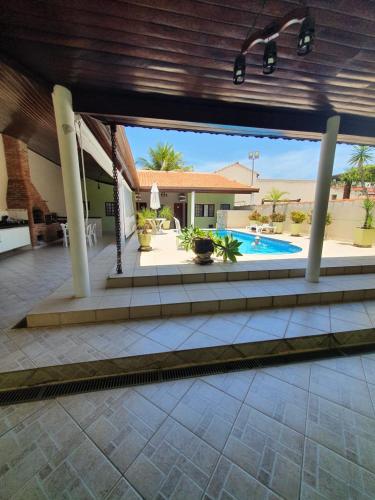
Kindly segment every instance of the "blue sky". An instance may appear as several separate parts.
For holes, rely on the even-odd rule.
[[[147,156],[147,151],[150,146],[154,147],[159,142],[167,142],[173,144],[176,150],[182,152],[187,163],[194,166],[194,171],[212,171],[237,161],[249,166],[248,152],[255,150],[260,151],[260,159],[256,161],[255,170],[259,172],[262,178],[312,179],[316,177],[319,155],[320,143],[316,142],[275,139],[258,139],[251,137],[241,137],[187,132],[167,131],[156,129],[148,129],[133,127],[127,127],[126,132],[135,160],[142,156]],[[344,145],[337,145],[334,173],[339,173],[346,169],[352,146]]]

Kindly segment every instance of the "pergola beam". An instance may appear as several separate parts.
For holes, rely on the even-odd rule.
[[[181,130],[189,130],[189,124],[210,124],[217,130],[215,125],[222,126],[253,127],[257,129],[268,129],[273,137],[293,137],[293,131],[298,131],[298,137],[301,138],[301,131],[309,139],[309,134],[324,134],[327,119],[334,114],[331,109],[325,110],[309,111],[269,106],[247,105],[231,102],[156,94],[129,92],[116,93],[75,88],[73,92],[73,105],[76,112],[90,114],[109,121],[115,121],[120,124],[137,124],[135,119],[146,120],[161,120],[166,126],[168,121],[178,121],[181,125]],[[363,137],[362,142],[372,144],[375,136],[375,119],[358,115],[340,114],[341,118],[340,134],[344,136]]]

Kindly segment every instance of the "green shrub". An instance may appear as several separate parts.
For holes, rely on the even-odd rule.
[[[213,234],[213,240],[215,247],[215,255],[222,257],[224,262],[228,262],[228,258],[232,262],[237,262],[237,256],[242,256],[239,250],[242,243],[238,240],[234,238],[230,234],[230,236],[227,235],[222,238]]]
[[[156,218],[156,213],[154,210],[148,209],[147,208],[141,210],[136,213],[136,222],[138,232],[147,233],[148,230],[152,228],[150,224],[147,220],[148,219],[152,219]]]
[[[173,219],[173,213],[171,207],[167,206],[162,207],[159,212],[159,217],[164,218],[170,221]]]
[[[186,227],[181,230],[181,233],[178,237],[184,250],[187,251],[192,250],[193,246],[193,240],[198,237],[206,237],[207,235],[204,231],[199,228],[195,227],[191,226]]]
[[[326,217],[326,226],[330,225],[331,224],[333,220],[332,216],[330,212],[327,212]],[[307,213],[307,222],[310,226],[312,224],[312,220],[313,212],[312,210]]]
[[[292,221],[292,222],[297,224],[302,223],[306,220],[306,213],[301,211],[293,211],[290,213],[290,217]]]
[[[267,224],[269,221],[269,216],[263,215],[259,218],[259,222],[262,224]]]
[[[362,208],[363,207],[365,211],[365,219],[363,224],[362,229],[372,229],[373,227],[373,217],[372,213],[374,208],[375,208],[375,200],[368,197],[363,200]]]
[[[261,215],[257,210],[253,210],[255,211],[251,212],[248,218],[250,219],[248,220],[252,220],[259,221],[259,220],[261,216]]]
[[[273,222],[284,222],[285,220],[285,215],[281,213],[275,212],[270,215],[270,220]]]

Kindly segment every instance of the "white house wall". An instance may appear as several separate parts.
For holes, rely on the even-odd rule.
[[[354,227],[359,227],[363,224],[365,212],[362,207],[363,200],[359,199],[354,200],[338,200],[329,202],[328,211],[332,217],[332,224],[327,226],[327,238],[345,242],[353,242]],[[249,223],[250,210],[231,210],[229,211],[222,211],[218,212],[218,217],[223,227],[234,228],[245,228]],[[290,233],[291,227],[290,213],[293,211],[301,211],[307,213],[313,210],[313,202],[290,203],[277,206],[277,211],[285,214],[286,218],[284,225],[284,234]],[[268,204],[266,205],[258,205],[254,207],[263,215],[270,215],[272,211],[272,206]],[[302,234],[309,234],[311,226],[305,221],[302,226]]]
[[[256,171],[254,171],[254,186],[259,188],[259,192],[254,194],[253,199],[253,203],[258,204],[267,194],[273,188],[289,193],[285,196],[291,199],[301,199],[301,201],[313,201],[315,194],[316,181],[314,180],[263,179],[258,176]],[[234,164],[223,168],[216,172],[230,179],[247,185],[251,185],[251,180],[252,174],[251,169],[241,165]],[[252,196],[247,194],[237,194],[235,197],[235,205],[238,206],[251,204]]]
[[[64,195],[61,168],[59,166],[36,153],[32,151],[28,150],[28,155],[31,178],[34,185],[42,197],[46,202],[50,211],[56,213],[60,216],[65,216],[66,214]]]

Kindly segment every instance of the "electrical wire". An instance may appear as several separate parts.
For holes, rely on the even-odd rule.
[[[256,25],[257,22],[259,17],[263,12],[264,8],[265,8],[266,0],[263,0],[262,6],[258,13],[255,16],[252,25],[248,30],[245,39],[247,39],[250,35]]]

